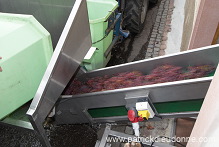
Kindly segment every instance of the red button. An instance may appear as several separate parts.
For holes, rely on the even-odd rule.
[[[128,110],[128,117],[131,122],[135,120],[135,117],[137,117],[134,110]]]

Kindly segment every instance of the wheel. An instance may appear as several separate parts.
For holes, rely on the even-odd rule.
[[[126,0],[126,2],[124,12],[123,27],[128,30],[132,33],[137,34],[141,32],[144,26],[145,21],[148,7],[149,1],[150,0]]]

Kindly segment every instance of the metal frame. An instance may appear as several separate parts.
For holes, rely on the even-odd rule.
[[[95,147],[108,147],[108,146],[110,147],[110,145],[111,144],[107,143],[107,137],[111,136],[113,137],[124,138],[124,140],[128,140],[127,141],[132,138],[134,139],[131,140],[137,140],[134,138],[137,138],[136,136],[132,135],[130,135],[116,131],[111,130],[111,126],[110,124],[106,124],[106,127],[103,135],[101,139],[101,141],[97,141],[95,145]],[[171,145],[167,145],[169,144],[154,142],[156,143],[153,143],[152,147],[174,147]],[[141,143],[145,145],[147,146],[151,146],[152,142],[148,141],[142,137],[141,136],[141,141],[145,141]]]
[[[120,36],[119,31],[120,24],[121,22],[121,18],[122,14],[120,13],[119,12],[116,16],[116,17],[113,23],[107,30],[110,30],[108,32],[114,28],[114,34],[115,36],[112,42],[104,53],[104,56],[106,59],[109,55],[113,47],[118,40],[119,38],[119,34]]]
[[[126,107],[129,111],[130,108],[134,108],[136,107],[136,103],[139,102],[148,102],[150,105],[155,114],[155,115],[159,117],[159,115],[156,109],[151,101],[149,94],[149,92],[147,91],[138,91],[136,92],[128,93],[125,98],[126,102],[127,102]]]
[[[65,87],[67,85],[71,78],[75,76],[75,72],[77,73],[80,64],[86,54],[91,46],[91,40],[88,17],[87,5],[85,0],[76,0],[61,36],[55,50],[47,69],[38,89],[34,98],[27,113],[28,116],[33,126],[34,130],[36,130],[41,141],[43,145],[48,147],[51,146],[47,137],[45,131],[43,127],[43,123],[58,99]]]
[[[56,123],[61,124],[87,123],[91,122],[90,116],[88,120],[88,117],[84,113],[85,110],[96,108],[112,107],[117,106],[125,106],[127,103],[125,99],[128,94],[139,92],[150,91],[150,98],[152,103],[157,102],[179,101],[186,100],[202,99],[204,98],[212,78],[210,77],[203,78],[190,80],[179,81],[167,83],[157,84],[145,86],[126,88],[118,90],[100,92],[94,93],[75,96],[63,96],[59,103],[57,105],[56,109],[58,113],[56,113]],[[112,122],[112,118],[103,118],[100,120],[107,122]],[[121,118],[123,121],[123,116],[115,117],[117,121]],[[72,115],[73,114],[68,112],[72,111],[76,112]],[[93,123],[97,119],[92,119]],[[174,91],[174,93],[171,92]]]

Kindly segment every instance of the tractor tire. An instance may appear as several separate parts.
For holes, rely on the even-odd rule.
[[[144,26],[146,18],[147,10],[148,10],[149,0],[126,0],[124,12],[123,27],[124,28],[134,34],[137,34],[141,32]]]

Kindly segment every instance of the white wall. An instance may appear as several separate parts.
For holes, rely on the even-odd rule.
[[[193,137],[198,141],[194,142],[192,141],[188,142],[187,147],[218,147],[219,143],[219,124],[218,126],[219,118],[219,72],[219,68],[217,68],[215,75],[212,82],[211,83],[208,91],[205,98],[204,102],[202,106],[191,134],[190,138],[194,138]],[[207,142],[201,140],[204,138],[208,139],[206,140]],[[219,49],[219,45],[217,45],[218,47]]]

